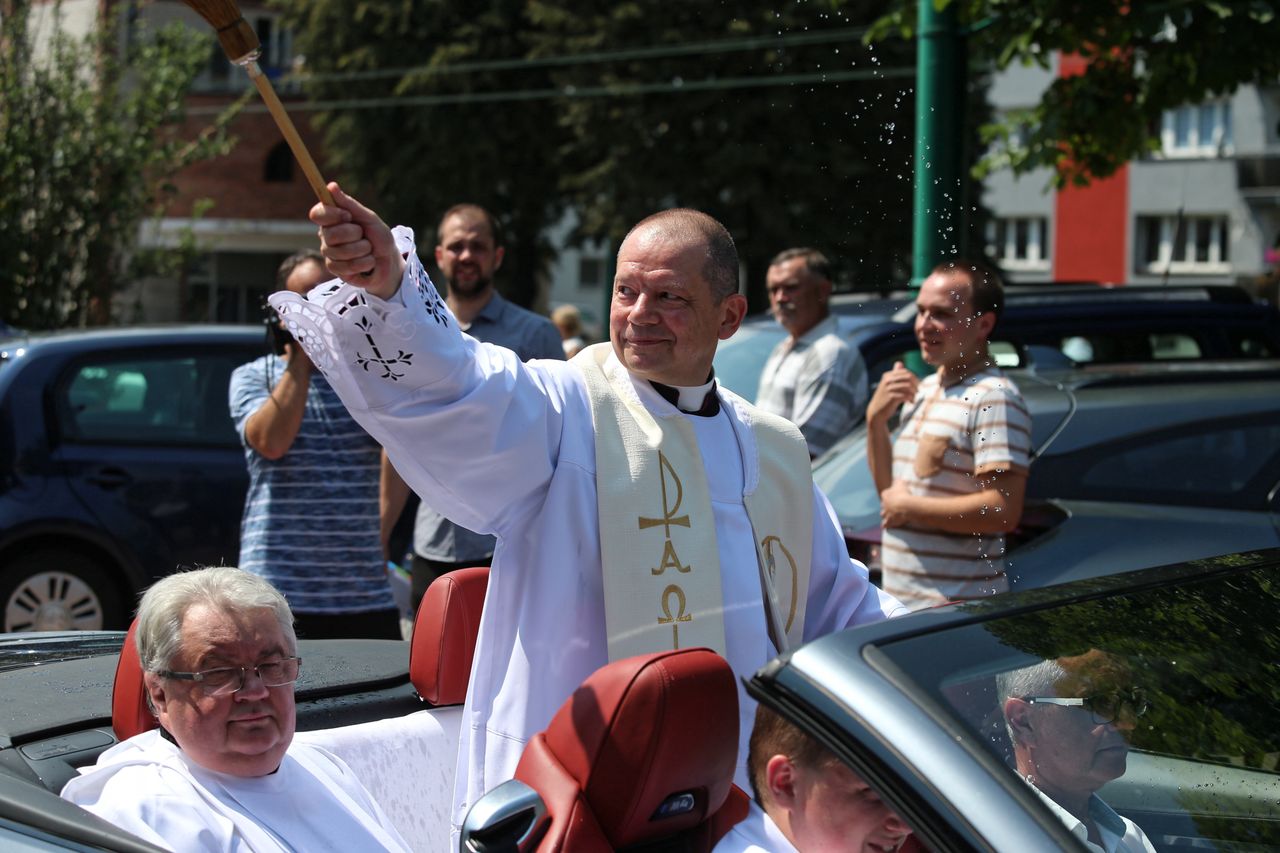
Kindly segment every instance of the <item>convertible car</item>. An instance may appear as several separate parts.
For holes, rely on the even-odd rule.
[[[749,683],[749,692],[817,737],[869,783],[914,829],[914,849],[1023,851],[1086,848],[1015,767],[1003,714],[1003,676],[1032,664],[1105,656],[1120,679],[1102,691],[1015,696],[1109,731],[1110,776],[1097,796],[1139,827],[1157,850],[1261,851],[1280,848],[1280,550],[1246,553],[1097,578],[926,611],[818,639],[764,666]],[[745,813],[747,796],[730,784],[736,740],[733,678],[718,657],[702,650],[683,650],[616,662],[590,678],[527,749],[513,780],[490,792],[470,809],[461,840],[462,850],[710,850],[716,838]],[[299,737],[324,744],[346,758],[418,850],[450,850],[446,819],[461,698],[470,664],[470,636],[484,593],[485,570],[463,570],[432,585],[411,644],[382,641],[301,641],[306,679],[298,684]],[[0,645],[0,849],[154,850],[55,796],[62,783],[116,740],[154,724],[144,711],[126,634],[106,632],[7,636]]]

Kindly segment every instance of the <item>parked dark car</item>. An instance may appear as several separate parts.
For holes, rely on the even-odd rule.
[[[1011,371],[1031,414],[1033,455],[1022,525],[1007,537],[1006,567],[1012,587],[1042,586],[1123,569],[1151,567],[1175,561],[1280,545],[1280,361],[1171,362],[1077,368],[1059,372]],[[860,425],[815,464],[814,477],[834,506],[852,555],[878,574],[880,533],[879,500],[865,459],[865,425]]]
[[[32,334],[0,340],[0,597],[4,631],[119,628],[127,621],[137,590],[180,566],[234,564],[238,559],[239,527],[247,481],[243,453],[228,412],[228,384],[232,369],[266,352],[264,331],[256,326],[177,326]]]
[[[1280,358],[1280,312],[1273,306],[1254,301],[1242,289],[1230,286],[1159,287],[1149,286],[1102,287],[1096,285],[1060,284],[1014,287],[1006,293],[1006,304],[992,338],[992,354],[1001,367],[1127,363],[1132,362]],[[836,295],[831,302],[842,335],[861,351],[873,384],[897,360],[916,350],[913,328],[914,310],[911,297],[901,294],[883,300],[860,295]],[[753,401],[768,353],[787,334],[769,315],[759,315],[748,320],[733,337],[719,345],[714,364],[718,379],[727,387]]]

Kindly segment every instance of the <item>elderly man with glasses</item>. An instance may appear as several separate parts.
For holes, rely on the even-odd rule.
[[[1081,655],[1050,660],[997,675],[997,689],[1013,747],[1017,772],[1040,793],[1047,804],[1088,849],[1113,853],[1155,853],[1151,843],[1137,824],[1113,811],[1096,793],[1099,788],[1124,774],[1129,749],[1128,736],[1149,705],[1140,688],[1132,687],[1130,670],[1123,659],[1095,648]]]
[[[61,796],[155,844],[178,850],[408,850],[407,844],[343,761],[317,746],[292,743],[295,727],[294,683],[301,669],[292,615],[284,597],[265,580],[235,568],[209,568],[167,576],[148,589],[139,606],[136,641],[149,703],[161,727],[115,745],[65,787]]]

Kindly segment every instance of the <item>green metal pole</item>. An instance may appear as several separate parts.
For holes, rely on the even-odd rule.
[[[954,0],[940,10],[934,7],[935,0],[919,0],[919,10],[914,178],[912,276],[911,287],[917,288],[935,265],[945,256],[959,252],[963,231],[962,193],[966,56],[964,40],[956,21]]]

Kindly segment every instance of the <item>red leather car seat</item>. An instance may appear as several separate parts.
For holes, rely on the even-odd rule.
[[[135,642],[136,618],[131,624],[126,634],[117,664],[112,695],[112,727],[118,739],[123,740],[157,727],[159,723],[147,704],[142,671]]]
[[[739,723],[734,673],[723,659],[707,649],[688,649],[640,656],[617,661],[597,670],[561,707],[546,730],[529,741],[514,775],[541,794],[551,821],[538,847],[539,853],[613,851],[644,845],[644,850],[710,851],[720,836],[747,814],[748,797],[732,784],[736,763]]]
[[[487,587],[489,569],[484,567],[453,570],[432,581],[423,597],[417,613],[410,651],[410,678],[421,698],[435,707],[462,704],[465,699]]]

